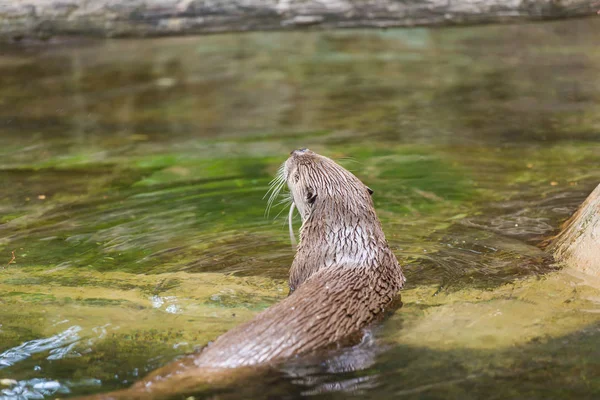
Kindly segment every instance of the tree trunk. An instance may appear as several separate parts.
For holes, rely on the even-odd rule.
[[[43,37],[70,34],[105,36],[131,36],[164,35],[234,31],[294,29],[311,26],[330,28],[468,24],[520,20],[537,20],[587,16],[595,14],[599,6],[599,1],[579,0],[86,0],[0,0],[0,38]]]
[[[560,234],[555,238],[550,247],[554,252],[556,260],[582,272],[599,277],[600,277],[600,186],[599,184],[570,219],[566,221]]]

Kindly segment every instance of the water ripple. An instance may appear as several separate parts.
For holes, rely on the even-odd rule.
[[[49,360],[56,360],[64,358],[68,356],[75,356],[79,354],[73,353],[73,349],[77,342],[81,339],[78,333],[83,329],[79,326],[73,326],[62,332],[47,338],[31,340],[20,345],[7,350],[0,355],[0,369],[11,366],[30,357],[34,354],[50,350],[50,355],[46,358]]]

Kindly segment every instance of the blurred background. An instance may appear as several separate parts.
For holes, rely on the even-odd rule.
[[[11,40],[0,43],[0,399],[65,397],[126,387],[153,369],[198,348],[287,295],[287,273],[293,258],[282,205],[265,215],[267,185],[292,149],[306,147],[336,160],[374,190],[374,203],[390,244],[405,270],[408,282],[402,296],[404,306],[376,330],[367,361],[347,372],[324,367],[321,360],[288,369],[227,393],[202,392],[200,396],[224,398],[514,398],[595,398],[600,392],[600,289],[591,279],[560,269],[537,244],[554,234],[600,180],[600,46],[600,20],[593,18],[537,23],[438,28],[326,30],[238,33],[183,37],[103,39],[79,36]]]

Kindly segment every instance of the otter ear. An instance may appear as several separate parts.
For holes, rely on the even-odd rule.
[[[309,204],[313,204],[315,202],[317,195],[317,194],[313,192],[313,190],[309,188],[307,191],[306,196],[306,200]]]
[[[372,195],[374,192],[372,189],[367,186],[366,187],[366,188],[370,195]]]

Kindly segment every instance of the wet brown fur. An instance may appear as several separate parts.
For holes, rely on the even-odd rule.
[[[159,393],[187,386],[183,381],[212,382],[223,381],[222,377],[231,377],[231,368],[261,366],[326,347],[357,335],[394,302],[405,280],[401,268],[389,247],[374,209],[369,188],[352,174],[331,160],[308,150],[293,151],[282,171],[303,222],[300,233],[300,242],[290,272],[290,296],[259,314],[252,320],[225,333],[201,352],[157,371],[128,390],[107,397],[159,397]]]

